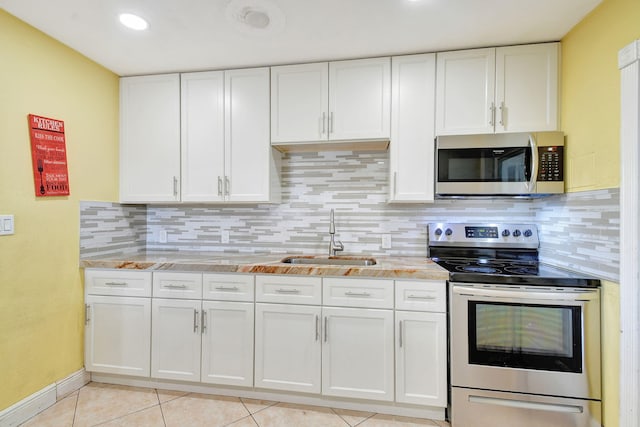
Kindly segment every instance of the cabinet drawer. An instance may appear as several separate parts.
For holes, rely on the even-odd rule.
[[[319,277],[284,276],[272,275],[264,276],[258,275],[256,278],[256,302],[290,303],[297,304],[320,305],[322,301],[322,279]]]
[[[205,273],[203,276],[203,299],[210,300],[235,301],[239,301],[254,302],[254,276],[241,274],[219,274]]]
[[[323,282],[323,305],[350,307],[381,308],[393,308],[393,280],[362,279],[325,278]]]
[[[396,309],[403,310],[407,310],[437,312],[446,312],[446,281],[411,281],[397,280],[395,283],[395,293]]]
[[[189,299],[202,299],[202,274],[198,273],[162,272],[155,272],[153,275],[153,297]]]
[[[109,270],[95,269],[85,269],[85,288],[86,294],[99,295],[132,296],[150,297],[151,293],[152,273],[145,271],[134,271],[122,269],[113,269]]]

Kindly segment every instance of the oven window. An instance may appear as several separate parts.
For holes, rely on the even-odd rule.
[[[473,364],[580,373],[582,368],[581,306],[540,305],[507,303],[496,303],[469,301],[469,362]]]
[[[448,149],[438,149],[438,182],[528,182],[531,175],[531,149],[527,147],[506,147],[508,148]]]

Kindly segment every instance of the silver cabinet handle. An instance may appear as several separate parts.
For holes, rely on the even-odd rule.
[[[163,286],[164,288],[173,289],[186,289],[187,287],[186,285],[182,284],[168,284]]]
[[[201,322],[201,332],[202,334],[206,333],[207,323],[206,317],[207,311],[203,309],[202,311]]]
[[[300,292],[300,290],[296,289],[286,289],[280,288],[275,290],[276,293],[289,294],[299,294]]]
[[[218,176],[218,196],[222,196],[223,194],[222,184],[222,180],[221,176]]]
[[[397,195],[397,172],[394,172],[393,179],[393,194],[394,196]]]
[[[230,287],[220,286],[215,287],[216,290],[225,291],[237,291],[240,289],[236,286]]]
[[[174,176],[173,179],[173,193],[174,197],[177,197],[178,195],[178,180],[176,176]]]
[[[85,304],[85,325],[87,325],[91,319],[90,320],[89,314],[90,310],[90,306],[89,304]]]
[[[317,314],[315,317],[315,322],[316,336],[315,340],[318,341],[319,339],[320,334],[319,327],[319,317]]]
[[[371,294],[367,292],[354,292],[349,291],[345,292],[346,297],[347,296],[356,296],[367,297],[371,296]]]
[[[403,321],[399,321],[399,347],[402,348],[403,346]]]
[[[328,316],[325,316],[324,321],[324,342],[326,343],[328,340]]]
[[[321,135],[324,135],[326,132],[326,112],[323,112],[322,115],[322,130]]]
[[[225,186],[224,184],[225,190],[225,195],[227,195],[227,197],[230,193],[230,180],[228,176],[225,176]]]
[[[492,102],[490,108],[490,117],[489,124],[490,126],[494,126],[495,120],[495,104],[496,103]]]
[[[405,298],[409,299],[426,300],[435,300],[436,298],[437,297],[431,296],[427,296],[413,295],[409,295]]]
[[[193,332],[196,333],[198,328],[198,310],[194,309],[193,320]]]
[[[106,282],[105,285],[110,286],[117,287],[128,286],[128,283],[126,282]]]
[[[499,124],[504,127],[505,123],[504,119],[504,115],[505,105],[503,100],[500,104],[499,108],[500,110],[500,117]]]
[[[332,112],[330,112],[329,119],[329,133],[333,133],[334,131],[334,113]]]

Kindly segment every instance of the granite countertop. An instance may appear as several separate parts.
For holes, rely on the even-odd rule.
[[[275,254],[269,255],[158,251],[116,256],[99,256],[80,259],[80,268],[107,268],[164,271],[253,273],[254,274],[281,274],[358,277],[393,278],[439,280],[448,280],[449,272],[426,257],[404,257],[370,256],[377,261],[374,266],[292,264],[280,262],[287,257],[309,257],[309,255],[291,254]],[[330,258],[325,255],[313,255],[317,258]],[[363,258],[353,254],[352,258]]]

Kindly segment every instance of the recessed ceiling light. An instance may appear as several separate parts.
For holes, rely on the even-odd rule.
[[[267,34],[276,34],[284,31],[285,21],[285,17],[282,11],[275,3],[270,0],[230,0],[225,9],[225,14],[228,21],[237,29],[243,33],[258,36],[263,36]]]
[[[144,30],[148,28],[148,24],[146,20],[139,16],[134,14],[128,13],[123,13],[119,15],[119,19],[120,23],[128,28],[135,30],[140,31]]]

